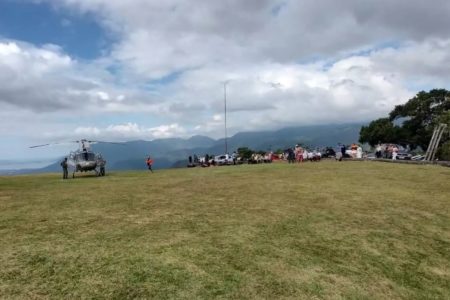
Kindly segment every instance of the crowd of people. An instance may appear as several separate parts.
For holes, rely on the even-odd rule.
[[[274,161],[287,161],[288,163],[317,162],[321,161],[323,157],[334,158],[340,161],[344,158],[362,159],[367,158],[367,153],[363,152],[362,146],[356,143],[346,146],[345,144],[339,143],[336,148],[328,147],[321,150],[317,148],[312,151],[298,144],[293,147],[277,153],[270,151],[265,153],[261,152],[252,153],[249,157],[245,158],[241,156],[235,151],[230,155],[228,154],[217,156],[206,154],[201,158],[196,154],[188,157],[188,162],[187,167],[206,167],[224,165],[237,165],[245,163],[249,164],[270,163]],[[376,158],[383,158],[396,160],[399,149],[397,145],[393,144],[377,144],[375,154]],[[153,161],[149,156],[146,161],[149,171],[153,172],[152,167]]]
[[[302,147],[298,145],[295,145],[295,147],[286,149],[280,158],[288,161],[288,163],[296,163],[294,162],[300,163],[306,161],[312,161],[316,162],[320,161],[322,157],[322,153],[318,150],[316,149],[312,151],[308,151],[307,149]]]
[[[396,160],[399,152],[399,149],[397,145],[393,144],[378,144],[376,147],[375,156],[380,159],[381,158]]]
[[[255,152],[247,157],[242,157],[236,151],[231,154],[226,154],[218,156],[207,154],[200,158],[197,154],[189,156],[187,167],[205,167],[225,165],[253,164],[268,163],[275,161],[285,161],[289,163],[300,163],[308,161],[313,162],[320,162],[324,157],[329,158],[334,158],[340,161],[344,158],[362,159],[367,158],[367,153],[363,152],[362,146],[356,143],[346,146],[345,144],[339,143],[336,148],[329,147],[322,149],[317,148],[312,151],[298,144],[291,148],[275,153],[271,151],[267,152]],[[395,144],[380,144],[376,146],[376,158],[396,159],[399,149]],[[149,156],[146,161],[149,171],[153,172],[152,167],[153,161]]]
[[[247,157],[240,156],[237,152],[233,152],[231,155],[226,154],[226,155],[215,156],[207,154],[203,157],[199,157],[195,154],[188,157],[188,162],[187,167],[196,167],[198,166],[205,167],[221,165],[237,165],[245,163],[250,164],[271,163],[274,161],[285,161],[289,163],[300,163],[308,161],[313,162],[317,162],[321,161],[323,157],[335,157],[336,153],[330,146],[322,151],[318,148],[310,150],[298,144],[291,148],[288,148],[283,151],[278,151],[275,153],[271,151],[265,152],[255,152]],[[360,156],[357,153],[355,157]],[[346,157],[349,157],[348,153]]]
[[[344,158],[353,158],[360,159],[364,158],[365,154],[363,152],[361,145],[359,145],[355,143],[352,144],[348,147],[344,144],[339,143],[337,147],[338,148],[336,152],[336,159],[340,161]]]

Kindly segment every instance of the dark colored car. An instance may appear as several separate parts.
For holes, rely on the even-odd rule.
[[[333,159],[336,155],[336,153],[333,148],[329,147],[327,147],[321,154],[322,158],[329,158],[333,157]]]

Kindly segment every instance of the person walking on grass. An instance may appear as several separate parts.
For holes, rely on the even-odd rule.
[[[149,170],[153,173],[152,167],[153,161],[149,155],[146,161],[146,165],[147,164]]]
[[[67,157],[65,157],[63,161],[60,163],[62,164],[60,164],[63,170],[63,179],[68,179],[68,168]]]

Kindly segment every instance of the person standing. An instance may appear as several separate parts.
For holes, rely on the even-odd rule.
[[[238,164],[237,163],[237,161],[238,153],[235,151],[233,151],[231,158],[232,158],[233,164],[234,165]]]
[[[342,156],[342,158],[345,158],[346,154],[346,146],[343,144],[341,144],[340,149]]]
[[[362,147],[359,145],[357,147],[356,154],[356,158],[361,159],[362,159],[363,155]]]
[[[397,159],[397,155],[399,150],[397,147],[397,146],[394,145],[392,149],[392,160],[396,160]]]
[[[105,170],[106,160],[104,160],[102,156],[99,156],[98,162],[99,168],[99,176],[105,176]]]
[[[60,163],[62,164],[60,164],[63,170],[63,179],[68,179],[68,168],[67,157],[65,157],[63,161]]]
[[[376,158],[380,159],[382,156],[382,148],[380,144],[379,143],[376,147]]]
[[[300,162],[299,161],[300,148],[298,144],[296,145],[295,146],[294,150],[295,160],[296,162]]]
[[[288,157],[288,163],[294,163],[295,161],[295,153],[293,149],[291,148],[289,148]]]
[[[152,167],[153,161],[149,155],[146,161],[147,165],[149,170],[153,173]]]
[[[385,147],[384,153],[384,157],[385,159],[389,159],[390,158],[389,155],[390,157],[389,152],[389,147],[387,144]]]

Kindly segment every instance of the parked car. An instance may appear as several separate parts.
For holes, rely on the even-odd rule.
[[[322,158],[335,158],[336,154],[335,150],[333,148],[329,147],[328,147],[324,149],[321,153]]]
[[[368,159],[376,159],[377,158],[375,154],[376,153],[368,153],[365,158]]]
[[[425,156],[423,155],[414,155],[416,156],[412,156],[411,159],[412,160],[416,161],[420,161],[425,160]]]
[[[397,159],[400,160],[411,160],[413,156],[412,154],[405,151],[399,151],[397,154]]]
[[[232,156],[227,154],[223,154],[225,155],[221,155],[215,156],[214,161],[215,164],[218,165],[230,165],[234,164],[234,161]]]

